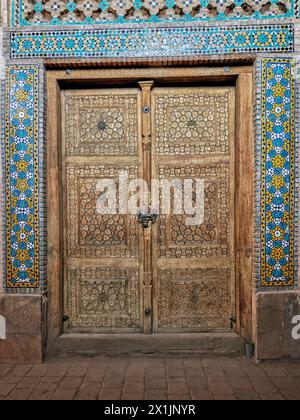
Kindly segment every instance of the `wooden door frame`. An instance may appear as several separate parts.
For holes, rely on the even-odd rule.
[[[236,89],[236,186],[235,190],[236,214],[236,291],[237,313],[237,330],[240,336],[252,342],[253,289],[253,236],[254,214],[254,147],[253,114],[253,66],[248,64],[229,67],[219,67],[199,66],[203,63],[196,61],[185,67],[179,67],[169,62],[159,68],[159,63],[150,63],[148,68],[101,68],[90,70],[77,69],[69,70],[47,70],[47,174],[48,235],[48,351],[54,351],[56,341],[62,333],[63,303],[63,262],[61,202],[61,175],[60,120],[61,116],[60,101],[60,90],[66,87],[82,84],[98,85],[121,83],[136,83],[142,80],[152,80],[168,83],[184,82],[211,83],[219,82],[235,84]]]

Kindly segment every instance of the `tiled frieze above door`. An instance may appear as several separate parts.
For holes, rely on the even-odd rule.
[[[11,19],[13,27],[36,26],[66,26],[91,25],[141,23],[190,22],[217,21],[277,19],[296,17],[298,13],[298,0],[272,0],[268,1],[260,0],[120,0],[39,0],[12,0],[12,14]]]

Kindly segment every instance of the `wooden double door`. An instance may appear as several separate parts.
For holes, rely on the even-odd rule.
[[[64,313],[68,319],[64,324],[64,332],[105,333],[220,332],[233,331],[230,319],[235,317],[236,299],[234,222],[235,216],[235,87],[156,87],[154,81],[141,81],[132,88],[66,90],[62,92],[62,146],[64,281]],[[150,185],[153,180],[203,180],[204,217],[200,224],[192,225],[186,223],[186,214],[170,214],[159,211],[158,217],[144,226],[137,214],[120,213],[100,214],[96,207],[99,196],[99,180],[108,179],[115,180],[117,203],[120,195],[120,174],[127,173],[128,182],[142,178]],[[163,193],[160,189],[159,197],[164,200]],[[174,198],[170,189],[171,205]],[[151,205],[151,193],[148,198]]]

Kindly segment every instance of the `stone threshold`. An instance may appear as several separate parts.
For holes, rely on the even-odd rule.
[[[237,334],[233,333],[162,333],[149,335],[147,334],[93,334],[65,333],[59,337],[54,348],[47,353],[49,354],[97,354],[122,355],[146,354],[151,355],[186,354],[217,355],[228,356],[240,356],[244,354],[244,347],[243,340]]]

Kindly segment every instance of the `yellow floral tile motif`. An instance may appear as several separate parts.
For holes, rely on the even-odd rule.
[[[39,217],[38,194],[38,109],[37,95],[38,77],[38,68],[34,66],[8,66],[6,73],[6,195],[6,236],[7,240],[6,247],[7,251],[6,272],[6,287],[11,288],[17,287],[30,288],[39,287],[39,226],[38,221]]]
[[[261,260],[260,287],[295,286],[294,257],[295,168],[294,94],[294,59],[262,59],[262,150],[261,205]]]

